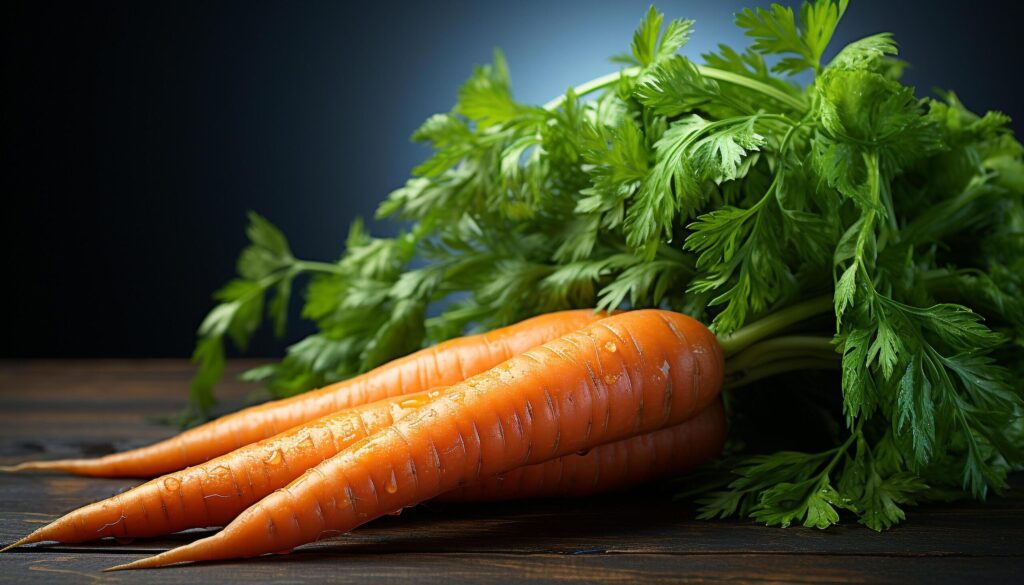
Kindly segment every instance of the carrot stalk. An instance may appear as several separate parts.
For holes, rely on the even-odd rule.
[[[613,316],[523,353],[483,373],[451,386],[438,398],[403,419],[326,460],[246,510],[219,533],[156,556],[111,568],[115,570],[156,567],[175,563],[247,557],[291,549],[329,534],[345,532],[387,513],[430,499],[461,485],[596,446],[674,425],[695,416],[717,396],[723,380],[723,354],[713,334],[697,321],[683,315],[659,310],[641,310]]]
[[[0,471],[59,471],[94,477],[153,477],[202,463],[246,445],[272,436],[301,424],[343,409],[399,395],[423,391],[436,386],[446,386],[486,370],[526,350],[592,323],[607,315],[591,310],[571,310],[542,315],[488,333],[454,339],[400,358],[357,377],[289,398],[248,408],[199,426],[152,445],[94,459],[73,459],[26,462],[12,466],[0,467]]]

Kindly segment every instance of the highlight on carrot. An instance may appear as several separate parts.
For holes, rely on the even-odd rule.
[[[716,398],[723,382],[724,358],[716,338],[706,327],[686,315],[654,309],[635,311],[612,316],[520,354],[491,369],[449,387],[439,397],[394,424],[362,440],[308,470],[296,480],[252,505],[219,533],[155,556],[112,568],[116,570],[147,568],[179,563],[255,556],[290,549],[327,535],[346,532],[380,516],[428,500],[463,485],[512,470],[678,424],[698,414]]]
[[[390,398],[334,413],[198,465],[157,478],[128,491],[78,509],[33,532],[12,546],[48,541],[70,543],[91,541],[106,537],[129,538],[164,535],[192,528],[223,526],[251,505],[275,490],[283,487],[307,470],[361,439],[395,422],[441,394],[441,388]]]
[[[59,471],[93,477],[153,477],[202,463],[253,442],[268,438],[286,430],[339,410],[399,395],[423,391],[436,386],[446,386],[484,371],[526,350],[603,318],[607,314],[587,309],[548,313],[487,333],[456,338],[390,362],[362,375],[296,396],[251,407],[219,418],[152,445],[94,459],[73,459],[27,462],[0,468],[0,471]]]

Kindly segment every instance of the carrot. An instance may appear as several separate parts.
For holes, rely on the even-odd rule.
[[[191,528],[223,526],[252,504],[298,477],[305,471],[361,439],[393,423],[441,394],[441,388],[414,394],[394,397],[334,413],[259,442],[253,443],[199,465],[165,475],[105,500],[82,507],[35,531],[7,548],[43,541],[82,542],[108,537],[129,538],[163,535]]]
[[[596,447],[584,453],[568,455],[542,463],[526,466],[461,487],[441,495],[435,501],[451,502],[494,501],[519,499],[585,496],[625,489],[659,478],[683,474],[710,460],[721,452],[726,430],[724,409],[720,401],[715,401],[693,418],[675,426]]]
[[[423,391],[436,386],[446,386],[486,370],[528,349],[594,322],[607,315],[590,310],[570,310],[542,315],[488,333],[454,339],[414,353],[381,366],[365,374],[300,395],[248,408],[204,424],[152,445],[95,459],[75,459],[25,462],[14,466],[0,467],[2,471],[51,470],[97,477],[153,477],[207,461],[250,443],[273,436],[288,429],[339,410],[398,395]]]
[[[440,394],[439,389],[422,393],[387,399],[331,415],[186,470],[169,474],[103,501],[91,504],[68,514],[15,543],[11,547],[44,541],[75,543],[107,537],[126,538],[158,536],[192,528],[223,526],[252,504],[346,446],[398,420]],[[523,467],[444,493],[435,500],[447,502],[491,501],[543,497],[583,496],[626,488],[657,478],[686,472],[718,454],[725,437],[724,410],[718,400],[695,417],[675,426],[597,447],[585,453],[567,455],[542,463]],[[307,444],[312,448],[295,448]]]
[[[452,386],[439,397],[403,419],[330,458],[246,510],[219,533],[156,556],[112,568],[116,570],[155,567],[174,563],[245,557],[287,550],[327,535],[348,531],[379,516],[422,502],[469,482],[680,423],[696,414],[713,400],[721,387],[724,366],[722,352],[713,334],[697,321],[683,315],[659,310],[641,310],[613,316],[523,353],[483,373]]]

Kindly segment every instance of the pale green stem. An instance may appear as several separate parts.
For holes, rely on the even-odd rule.
[[[293,264],[294,267],[299,270],[309,272],[320,272],[338,274],[343,274],[342,270],[340,266],[336,264],[314,261],[297,260]]]
[[[779,101],[799,111],[805,110],[807,106],[802,100],[768,84],[731,72],[705,66],[697,66],[699,72],[704,76],[715,80],[742,86],[754,90]],[[641,67],[631,67],[593,79],[574,88],[575,95],[582,96],[615,84],[622,76],[636,76],[640,71]],[[566,98],[564,94],[543,105],[544,110],[552,111],[563,105]]]
[[[756,342],[771,336],[801,321],[817,315],[833,311],[833,295],[828,294],[785,308],[746,326],[730,334],[719,336],[719,343],[726,357],[733,355],[746,348]]]

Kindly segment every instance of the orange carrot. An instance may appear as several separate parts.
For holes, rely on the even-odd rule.
[[[441,495],[434,501],[457,502],[511,500],[515,499],[584,496],[626,489],[659,478],[683,474],[710,460],[721,452],[726,430],[724,409],[719,399],[691,419],[677,425],[593,448],[584,453],[567,455],[544,463],[526,466],[461,487]]]
[[[390,425],[441,394],[442,388],[390,398],[334,413],[195,466],[163,476],[105,500],[82,507],[35,531],[7,548],[43,541],[82,542],[108,537],[129,538],[163,535],[191,528],[223,526],[251,505],[275,490],[285,486],[307,470],[361,439]]]
[[[84,542],[106,537],[129,538],[163,535],[191,528],[223,526],[251,505],[345,447],[397,421],[440,394],[439,389],[421,393],[387,399],[324,417],[266,440],[257,442],[201,465],[161,477],[103,501],[85,506],[26,536],[10,547],[45,541]],[[492,501],[540,497],[583,496],[626,488],[660,477],[683,473],[714,457],[720,451],[725,435],[725,419],[721,401],[716,401],[698,415],[678,425],[537,464],[523,467],[442,494],[435,501],[455,502]]]
[[[390,362],[360,376],[293,397],[248,408],[207,423],[150,446],[93,459],[77,459],[27,462],[0,469],[5,471],[52,470],[97,477],[153,477],[201,463],[253,442],[271,437],[288,429],[339,410],[399,395],[423,391],[436,386],[446,386],[486,370],[526,350],[592,323],[607,315],[590,310],[572,310],[541,315],[488,333],[454,339]]]
[[[113,569],[146,568],[184,562],[246,557],[287,550],[329,534],[346,532],[377,517],[416,504],[470,482],[679,423],[697,414],[715,398],[723,380],[723,354],[713,334],[697,321],[683,315],[659,310],[641,310],[613,316],[523,353],[483,373],[451,386],[443,395],[398,422],[340,452],[246,510],[217,535]]]

